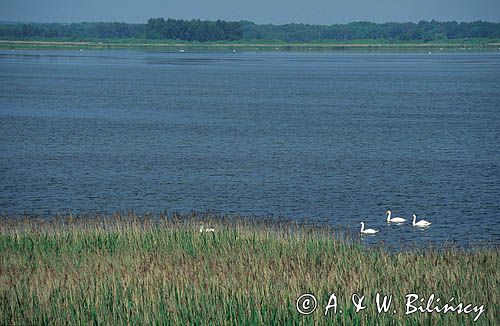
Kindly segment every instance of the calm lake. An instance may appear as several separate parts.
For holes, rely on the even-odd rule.
[[[362,52],[296,53],[277,52],[255,53],[172,53],[114,50],[110,51],[0,51],[0,212],[7,214],[33,213],[47,215],[72,210],[90,212],[134,209],[139,212],[210,210],[223,213],[271,215],[346,227],[357,233],[363,220],[369,228],[381,229],[378,235],[364,240],[370,243],[384,242],[394,244],[455,242],[469,247],[482,241],[500,245],[500,51],[487,52],[377,53]],[[395,215],[411,219],[411,214],[434,223],[427,230],[417,230],[409,225],[387,226],[385,212],[389,208]]]

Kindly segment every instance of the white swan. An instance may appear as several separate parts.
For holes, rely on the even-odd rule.
[[[418,222],[416,222],[416,216],[417,215],[413,214],[413,226],[416,227],[426,227],[432,224],[430,223],[432,222],[424,221],[426,220],[421,220]]]
[[[406,221],[406,219],[399,217],[397,217],[391,218],[391,214],[392,214],[391,210],[389,210],[386,212],[387,216],[387,223],[392,223],[390,222],[398,223],[402,223]]]
[[[203,223],[200,227],[199,231],[200,233],[207,232],[215,232],[215,229],[211,228],[207,228],[209,227],[205,228],[203,225]]]
[[[370,229],[366,229],[365,231],[364,226],[364,222],[361,222],[361,228],[360,232],[363,234],[375,234],[380,231],[378,230]]]

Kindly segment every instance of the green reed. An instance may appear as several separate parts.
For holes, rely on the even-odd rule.
[[[485,304],[486,309],[476,324],[498,324],[499,294],[499,250],[495,248],[466,251],[455,249],[414,251],[391,253],[382,248],[367,248],[329,227],[318,227],[287,223],[192,215],[153,218],[131,214],[82,217],[67,216],[50,219],[30,219],[3,217],[0,224],[0,324],[240,324],[322,324],[326,323],[361,324],[453,325],[473,323],[474,314],[404,314],[405,294],[414,293],[427,297],[433,292],[445,303],[453,296],[456,302]],[[318,301],[318,309],[309,315],[300,315],[295,308],[296,300],[302,293],[313,293]],[[377,313],[374,305],[376,292],[393,296],[393,306],[399,313]],[[335,291],[342,313],[324,315],[329,296]],[[357,313],[351,302],[353,292],[366,296],[366,309]],[[215,229],[215,233],[199,233],[199,223],[201,219]]]

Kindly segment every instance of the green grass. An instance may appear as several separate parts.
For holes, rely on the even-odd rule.
[[[344,41],[322,40],[306,43],[290,43],[282,41],[264,40],[202,42],[192,42],[173,40],[122,39],[87,39],[83,40],[63,39],[28,39],[16,40],[10,39],[0,40],[0,49],[58,49],[77,50],[82,49],[86,50],[95,49],[154,49],[168,51],[177,51],[181,49],[196,51],[226,51],[235,49],[249,51],[304,51],[357,50],[401,50],[432,49],[455,50],[464,47],[482,50],[497,50],[500,46],[500,39],[488,39],[472,38],[468,39],[440,40],[428,42],[377,40],[352,40]]]
[[[3,217],[0,224],[0,324],[214,324],[347,324],[470,325],[476,314],[404,314],[405,294],[414,293],[427,297],[434,292],[444,303],[454,296],[455,301],[487,306],[476,324],[499,324],[499,252],[497,248],[463,251],[456,249],[415,251],[390,253],[382,248],[365,248],[358,241],[346,239],[328,226],[323,228],[292,224],[256,223],[242,219],[233,220],[216,218],[209,222],[215,233],[200,233],[198,223],[200,216],[150,218],[128,214],[109,217],[61,217],[50,219],[26,219]],[[296,310],[295,301],[302,293],[313,293],[318,299],[318,309],[310,315],[302,316]],[[393,306],[399,313],[377,314],[373,301],[377,292],[393,296]],[[324,308],[332,292],[337,295],[342,313],[324,315]],[[367,308],[356,314],[349,298],[354,293],[366,295]]]

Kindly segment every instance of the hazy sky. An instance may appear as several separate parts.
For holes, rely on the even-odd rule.
[[[152,17],[181,18],[185,19],[198,18],[202,19],[249,20],[258,23],[271,23],[280,24],[293,22],[298,23],[325,24],[343,23],[362,20],[378,22],[395,21],[400,22],[426,20],[447,20],[466,21],[483,20],[500,22],[500,0],[244,0],[144,0],[140,1],[124,0],[0,0],[0,21],[63,22],[100,21],[143,22]]]

